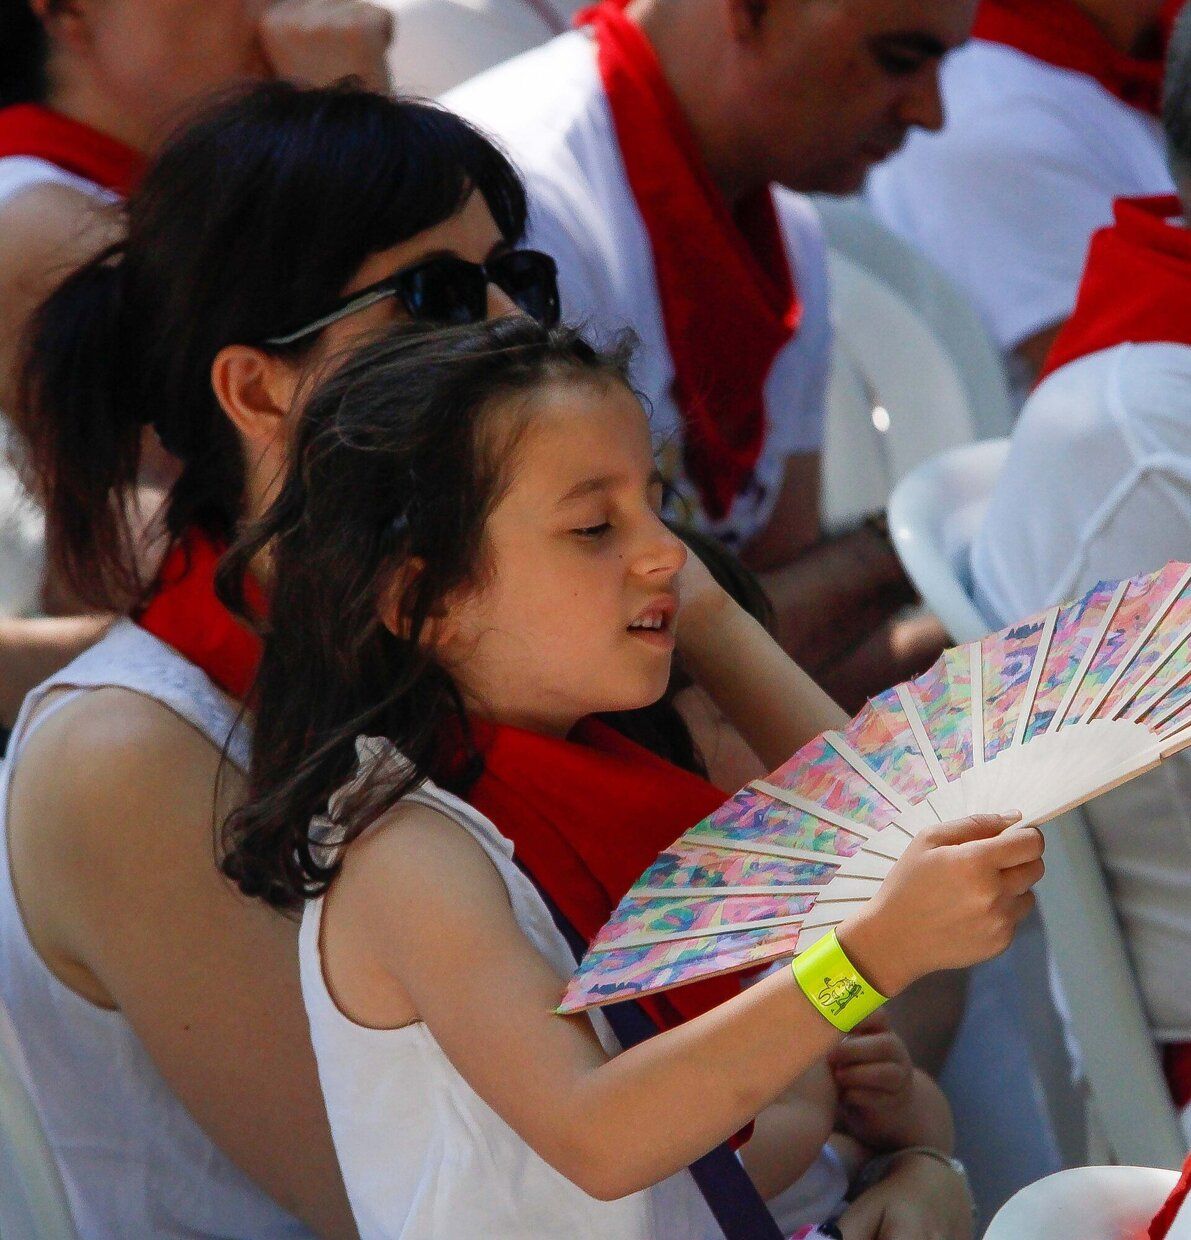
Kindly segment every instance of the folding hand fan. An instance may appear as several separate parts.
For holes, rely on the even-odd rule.
[[[813,943],[871,895],[918,829],[978,812],[1022,811],[1024,824],[1038,824],[1143,772],[1191,742],[1191,567],[1174,562],[1158,573],[1100,585],[1078,600],[944,653],[927,672],[872,699],[842,732],[826,732],[765,778],[748,785],[668,848],[632,888],[589,949],[558,1010],[565,1013],[651,993],[791,955]]]

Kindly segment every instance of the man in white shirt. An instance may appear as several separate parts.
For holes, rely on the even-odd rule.
[[[1116,197],[1171,193],[1157,111],[1161,71],[1161,19],[1171,0],[983,0],[971,42],[948,58],[941,75],[947,122],[940,134],[913,136],[902,153],[872,175],[865,192],[881,220],[932,258],[972,299],[1007,360],[1019,397],[1024,400],[1060,327],[1072,309],[1089,237],[1111,219],[1111,204]]]
[[[1155,569],[1170,560],[1191,561],[1191,234],[1184,215],[1191,200],[1191,9],[1180,18],[1171,41],[1165,120],[1170,156],[1181,197],[1121,201],[1116,206],[1116,223],[1094,237],[1074,313],[1055,344],[1042,382],[1024,408],[1008,459],[971,552],[977,603],[990,621],[1007,623],[1083,593],[1100,580],[1121,578]],[[1089,813],[1157,1040],[1165,1047],[1168,1076],[1180,1104],[1191,1098],[1191,757],[1184,755],[1089,805]]]
[[[559,260],[564,315],[603,339],[629,325],[640,341],[635,379],[650,404],[668,478],[691,517],[730,544],[763,576],[785,645],[849,706],[929,661],[941,640],[936,626],[898,624],[893,616],[911,595],[880,527],[866,527],[839,540],[821,541],[819,523],[819,451],[831,336],[823,238],[816,214],[798,191],[853,192],[872,165],[899,147],[909,129],[940,125],[937,73],[941,56],[967,36],[974,0],[632,0],[609,0],[591,26],[563,36],[450,92],[444,100],[502,141],[528,179],[531,241]]]

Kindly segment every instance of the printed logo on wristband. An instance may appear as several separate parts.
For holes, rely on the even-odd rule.
[[[791,968],[798,985],[810,1001],[831,1024],[843,1032],[849,1032],[885,1003],[887,999],[862,977],[845,954],[834,930],[794,959]]]

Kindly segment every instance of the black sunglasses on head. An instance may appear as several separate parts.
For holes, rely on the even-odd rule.
[[[344,298],[317,319],[293,331],[264,340],[265,346],[287,346],[317,333],[336,322],[390,297],[398,298],[412,319],[449,325],[476,323],[487,317],[489,283],[497,286],[523,311],[549,328],[559,324],[560,310],[556,264],[550,256],[532,249],[511,250],[478,265],[453,255],[435,257],[391,275]]]

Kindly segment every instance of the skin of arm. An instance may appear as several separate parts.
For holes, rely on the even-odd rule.
[[[68,703],[40,726],[19,755],[10,798],[9,839],[14,878],[25,924],[40,955],[59,979],[96,1006],[118,1009],[127,1018],[163,1077],[212,1140],[275,1200],[325,1237],[355,1236],[323,1106],[299,983],[296,922],[239,895],[216,869],[213,837],[218,751],[166,707],[129,691],[107,687]],[[227,802],[239,794],[239,780],[225,781]]]
[[[801,455],[790,457],[781,489],[767,527],[745,549],[743,561],[757,573],[774,607],[778,643],[849,709],[858,709],[866,698],[927,667],[947,643],[940,625],[930,617],[901,617],[897,614],[916,597],[888,540],[867,526],[846,533],[824,537],[819,527],[819,456]]]
[[[721,1142],[768,1106],[837,1042],[840,1034],[805,999],[788,969],[774,972],[711,1012],[607,1060],[587,1020],[554,1016],[562,980],[527,940],[514,919],[503,882],[476,841],[451,821],[427,807],[408,803],[394,808],[384,825],[350,846],[323,913],[324,970],[342,1011],[358,1023],[389,1029],[421,1018],[470,1086],[545,1160],[594,1197],[616,1198],[661,1181]],[[928,829],[917,837],[878,895],[838,932],[853,963],[885,994],[897,993],[926,968],[947,967],[1006,945],[1031,899],[1022,894],[1041,872],[1038,832],[1004,832],[1005,820],[988,818]]]
[[[755,1119],[752,1137],[739,1151],[742,1164],[763,1198],[769,1200],[786,1190],[813,1165],[823,1146],[832,1138],[837,1101],[837,1092],[830,1072],[825,1063],[817,1063],[774,1102],[759,1113]]]

